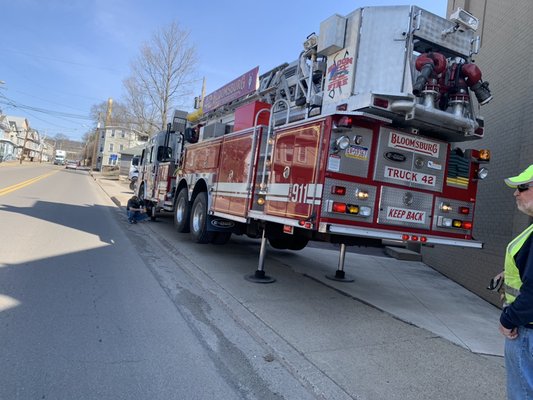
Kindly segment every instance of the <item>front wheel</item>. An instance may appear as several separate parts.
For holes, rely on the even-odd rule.
[[[191,209],[190,228],[191,235],[193,240],[197,243],[203,244],[210,243],[214,236],[214,232],[207,231],[207,222],[208,218],[207,211],[207,196],[206,192],[200,192],[196,197],[194,201]]]
[[[174,210],[174,225],[177,231],[181,233],[186,233],[190,231],[189,222],[190,224],[190,209],[189,205],[187,189],[185,188],[179,191],[179,193],[176,199]]]

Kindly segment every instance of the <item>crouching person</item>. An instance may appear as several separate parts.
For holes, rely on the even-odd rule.
[[[144,205],[143,201],[138,198],[138,197],[134,195],[128,201],[127,206],[127,210],[128,222],[131,224],[135,224],[148,218]]]

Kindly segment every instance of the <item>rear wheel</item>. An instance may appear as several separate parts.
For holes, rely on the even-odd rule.
[[[307,238],[299,236],[295,236],[288,241],[288,249],[297,251],[300,250],[304,249],[307,245],[309,240]]]
[[[185,188],[179,191],[174,209],[174,225],[177,231],[181,233],[186,233],[190,231],[189,222],[190,224],[190,209],[189,205],[187,189]]]
[[[287,249],[288,247],[287,241],[282,239],[283,238],[275,237],[271,237],[269,238],[268,239],[269,243],[273,248],[283,250]]]
[[[214,232],[214,236],[212,240],[212,243],[218,245],[222,245],[227,243],[230,239],[231,238],[232,232]]]
[[[207,196],[206,192],[200,192],[196,197],[194,201],[191,209],[190,228],[191,235],[194,242],[202,244],[209,243],[213,240],[214,232],[207,231]]]
[[[270,244],[272,248],[283,250],[287,249],[296,251],[301,250],[307,246],[309,240],[307,238],[299,236],[294,236],[286,235],[285,237],[281,236],[272,237],[268,238]]]

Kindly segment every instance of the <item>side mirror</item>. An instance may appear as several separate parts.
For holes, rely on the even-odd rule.
[[[195,129],[191,128],[186,128],[185,131],[184,136],[186,141],[190,143],[197,143],[199,139],[199,137],[198,133]]]
[[[163,146],[159,146],[158,148],[157,159],[158,161],[163,162],[168,161],[172,159],[172,149],[169,147]]]

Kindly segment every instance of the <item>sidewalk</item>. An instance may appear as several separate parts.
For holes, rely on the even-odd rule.
[[[371,305],[403,321],[429,331],[475,353],[498,356],[503,356],[503,347],[504,341],[497,329],[500,310],[442,275],[421,262],[395,260],[385,255],[378,257],[350,252],[346,253],[346,273],[356,279],[351,283],[338,282],[326,279],[324,275],[333,273],[331,261],[338,256],[337,251],[309,247],[298,255],[307,259],[297,271],[342,293]],[[105,176],[98,172],[91,172],[92,176],[118,207],[124,207],[133,193],[129,188],[127,179],[119,179]],[[271,257],[283,258],[283,253],[270,252]]]
[[[100,172],[96,171],[89,171],[89,175],[93,177],[93,178],[110,198],[118,207],[125,207],[128,201],[133,195],[133,191],[129,189],[129,182],[126,177],[122,176],[105,175]]]

